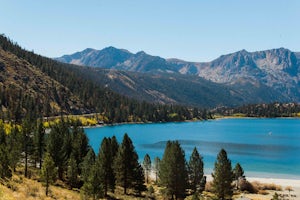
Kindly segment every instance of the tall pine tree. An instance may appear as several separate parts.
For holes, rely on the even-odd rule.
[[[138,162],[138,156],[133,145],[131,140],[127,134],[125,134],[123,138],[123,140],[120,146],[114,162],[114,169],[116,177],[116,184],[124,188],[124,194],[127,194],[127,189],[130,188],[134,189],[141,188],[144,183],[144,178],[143,176],[143,180],[137,180],[137,178],[141,178],[140,172],[141,172],[139,168],[141,167],[139,163]]]
[[[162,186],[166,187],[166,194],[171,196],[172,198],[173,199],[184,198],[186,193],[187,185],[187,170],[184,150],[181,147],[178,141],[168,141],[166,145],[166,146],[162,160],[160,166],[160,171],[159,176]]]
[[[155,157],[154,161],[154,165],[155,179],[155,183],[159,182],[158,181],[158,177],[160,169],[160,163],[161,161],[159,157]]]
[[[197,192],[202,193],[203,190],[205,186],[201,185],[203,178],[204,173],[203,168],[203,162],[202,158],[198,152],[196,147],[195,147],[191,155],[190,160],[188,165],[189,175],[189,181],[190,187],[193,193]]]
[[[107,194],[109,187],[113,192],[115,188],[115,177],[112,166],[113,160],[111,148],[111,142],[110,138],[106,138],[106,136],[102,141],[98,156],[96,161],[99,166],[99,169],[100,179],[103,185],[104,193],[105,196],[107,196]]]
[[[49,188],[50,185],[55,181],[57,174],[57,170],[56,170],[54,162],[50,154],[46,153],[43,165],[41,171],[41,177],[44,183],[45,183],[46,191],[46,196],[48,196]]]
[[[38,124],[34,131],[33,141],[34,145],[34,157],[36,161],[36,163],[37,161],[39,166],[40,170],[42,166],[43,153],[44,155],[45,147],[45,131],[44,129],[42,120],[40,120],[39,119]]]
[[[233,194],[233,188],[232,183],[234,176],[232,170],[231,161],[228,159],[226,151],[222,148],[217,157],[217,161],[215,163],[214,171],[212,174],[213,180],[212,184],[213,190],[218,199],[224,200],[227,199],[231,199]]]

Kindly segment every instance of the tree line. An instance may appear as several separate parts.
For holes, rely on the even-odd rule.
[[[166,198],[173,199],[181,199],[188,195],[193,195],[197,197],[205,190],[206,180],[206,176],[204,176],[204,167],[203,158],[199,153],[195,146],[188,162],[186,160],[185,153],[178,141],[167,141],[165,149],[162,158],[155,157],[152,165],[150,155],[146,154],[142,163],[139,163],[139,159],[133,143],[127,134],[125,134],[121,143],[118,142],[115,136],[108,138],[105,137],[102,141],[97,155],[89,145],[89,141],[82,128],[75,123],[71,124],[67,121],[63,120],[59,123],[51,126],[51,130],[47,134],[40,121],[34,122],[24,118],[21,129],[14,127],[10,134],[6,134],[4,128],[3,123],[0,123],[0,177],[2,180],[9,179],[18,166],[22,165],[23,173],[25,177],[30,177],[30,168],[39,168],[41,180],[45,183],[46,193],[48,195],[50,185],[57,179],[64,182],[71,188],[78,188],[84,197],[95,199],[106,197],[110,191],[114,193],[117,186],[123,188],[123,194],[133,194],[139,196],[147,189],[145,184],[150,182],[150,173],[154,174],[155,183],[163,188],[161,192]],[[243,169],[238,163],[233,170],[226,152],[223,148],[218,155],[212,175],[213,179],[212,185],[214,194],[220,199],[231,199],[234,187],[233,182],[235,180],[238,188],[238,179],[244,175]]]
[[[298,103],[284,103],[274,102],[276,103],[264,104],[254,104],[246,105],[234,108],[228,108],[224,107],[216,109],[212,112],[214,113],[221,114],[225,116],[231,116],[237,114],[241,114],[246,117],[265,117],[269,118],[280,117],[294,117],[299,116],[300,110],[300,104]]]

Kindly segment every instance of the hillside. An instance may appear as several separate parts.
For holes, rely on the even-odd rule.
[[[2,98],[0,103],[4,113],[1,117],[5,119],[14,119],[19,120],[26,114],[42,116],[62,114],[76,114],[96,112],[101,114],[107,123],[119,122],[160,121],[179,121],[197,118],[208,117],[200,110],[192,113],[192,108],[175,105],[161,105],[144,102],[140,100],[129,98],[112,91],[104,85],[100,84],[91,77],[95,74],[94,68],[89,68],[73,65],[61,63],[25,50],[13,42],[3,35],[0,36],[1,59],[2,79],[3,91],[0,92]],[[11,92],[6,90],[12,88]]]
[[[233,88],[233,87],[211,82],[200,77],[189,75],[158,73],[154,74],[150,73],[140,73],[116,70],[105,70],[97,68],[86,68],[90,70],[83,70],[81,74],[101,85],[104,85],[118,93],[131,97],[142,100],[164,104],[177,104],[200,107],[211,108],[221,106],[236,106],[248,103],[249,102],[268,102],[271,98],[274,102],[276,99],[272,99],[273,91],[254,91],[250,88],[242,93],[239,88]],[[256,95],[252,96],[253,92],[256,92]]]
[[[149,55],[144,52],[139,52],[135,54],[126,51],[110,47],[102,50],[97,50],[91,49],[57,58],[58,61],[103,68],[116,69],[135,72],[150,73],[159,73],[163,72],[171,74],[175,74],[193,75],[198,76],[216,83],[222,84],[239,93],[241,98],[240,102],[247,103],[254,103],[278,101],[300,101],[300,90],[299,86],[300,76],[300,54],[292,52],[290,50],[282,48],[255,52],[248,52],[245,50],[222,56],[210,62],[188,62],[177,59],[166,59],[156,56]],[[113,58],[114,62],[109,62]],[[87,51],[90,53],[82,53]],[[127,56],[119,56],[123,54]]]
[[[67,88],[43,73],[38,69],[25,60],[19,58],[15,55],[0,48],[0,83],[1,103],[2,107],[0,112],[3,117],[14,116],[18,121],[22,116],[22,110],[30,112],[37,112],[44,116],[54,115],[58,115],[62,113],[71,113],[78,114],[91,112],[84,105],[77,96],[76,96]]]

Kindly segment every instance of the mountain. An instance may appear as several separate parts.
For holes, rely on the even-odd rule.
[[[175,102],[171,105],[162,105],[126,97],[113,91],[104,84],[100,83],[101,79],[106,80],[107,76],[112,81],[112,74],[103,69],[87,67],[61,63],[26,50],[22,48],[5,36],[0,34],[0,118],[3,120],[13,120],[20,122],[23,118],[28,116],[32,119],[36,117],[45,117],[63,114],[80,114],[97,112],[100,119],[107,123],[123,122],[168,121],[177,121],[206,118],[210,117],[208,113],[203,110],[179,105]],[[124,83],[128,85],[126,81],[122,81]]]
[[[178,59],[166,59],[156,56],[149,55],[144,52],[139,52],[135,54],[129,52],[125,50],[121,50],[112,47],[114,55],[118,55],[122,52],[126,52],[126,56],[115,56],[114,62],[108,62],[112,57],[111,52],[107,51],[107,48],[102,50],[93,50],[92,56],[80,52],[59,58],[57,60],[68,63],[73,63],[77,62],[77,64],[111,69],[115,69],[135,72],[152,73],[162,73],[192,75],[198,76],[216,83],[225,85],[238,92],[241,96],[243,102],[256,103],[263,101],[269,102],[274,101],[300,101],[300,89],[299,85],[300,77],[300,53],[294,53],[287,49],[282,48],[263,51],[251,52],[243,50],[230,54],[221,56],[210,62],[188,62]],[[80,57],[75,57],[79,54],[84,55]],[[95,55],[102,55],[100,58]],[[88,59],[90,62],[83,62]],[[93,65],[90,64],[92,61]]]
[[[112,47],[108,47],[101,50],[96,50],[88,48],[81,52],[78,52],[71,55],[65,55],[59,58],[56,58],[56,60],[61,62],[80,65],[104,68],[123,70],[129,71],[140,72],[172,72],[174,67],[174,66],[164,59],[160,57],[156,56],[152,56],[147,54],[143,51],[141,51],[135,54],[129,52],[129,51]]]
[[[227,106],[234,106],[246,103],[248,99],[243,98],[238,91],[226,86],[206,80],[200,77],[177,74],[158,73],[154,74],[150,73],[142,73],[108,69],[92,68],[88,69],[92,71],[82,71],[82,76],[94,81],[94,82],[107,87],[120,94],[136,99],[162,104],[176,104],[206,108],[226,105]],[[263,97],[260,102],[264,101]]]

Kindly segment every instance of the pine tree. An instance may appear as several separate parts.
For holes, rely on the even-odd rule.
[[[182,198],[186,197],[185,196],[186,191],[187,187],[187,169],[186,165],[185,154],[178,141],[173,141],[175,142],[168,141],[166,145],[165,151],[160,165],[160,171],[159,176],[162,186],[166,187],[166,193],[172,197],[172,200],[175,196],[175,199]]]
[[[213,180],[212,184],[213,190],[215,194],[218,198],[222,200],[227,199],[231,199],[233,194],[233,188],[232,183],[234,176],[232,171],[231,162],[227,157],[227,152],[223,149],[222,148],[217,157],[217,161],[215,162],[214,173],[212,174]]]
[[[158,177],[160,169],[160,163],[161,161],[159,157],[155,157],[154,161],[154,165],[155,177],[155,183],[159,182],[158,181]]]
[[[96,199],[103,198],[104,196],[104,192],[103,185],[100,179],[99,168],[100,167],[98,163],[93,164],[95,165],[90,166],[90,173],[88,179],[86,180],[81,188],[81,190],[85,196],[90,197],[91,197],[96,200]]]
[[[7,136],[5,133],[4,126],[1,120],[0,122],[0,179],[5,178],[10,178],[12,175],[10,167],[10,162],[8,149],[7,140]]]
[[[145,180],[144,173],[142,166],[139,164],[136,168],[135,170],[133,183],[133,187],[134,191],[137,195],[141,195],[141,193],[142,191],[146,191],[147,189],[145,185],[144,184]]]
[[[75,124],[72,129],[72,154],[73,154],[77,164],[79,167],[79,165],[83,160],[83,159],[86,155],[89,149],[89,141],[87,137],[82,128],[78,127],[77,124]]]
[[[111,164],[113,163],[112,157],[111,144],[110,139],[109,139],[105,137],[102,141],[98,156],[96,162],[98,166],[99,164],[99,169],[100,179],[103,185],[104,193],[105,196],[107,196],[107,192],[110,185],[111,186],[110,190],[114,191],[115,187],[113,186],[115,186],[113,182],[115,179],[115,178],[112,166]]]
[[[203,170],[203,162],[202,158],[195,147],[190,158],[189,165],[188,163],[189,175],[189,181],[190,187],[193,193],[197,192],[202,193],[203,189],[203,186],[201,186],[201,181],[203,178],[204,173]]]
[[[78,177],[79,173],[77,164],[74,156],[72,154],[68,162],[67,176],[69,185],[72,187],[72,188],[77,186],[78,184]]]
[[[24,160],[25,164],[24,171],[24,176],[27,177],[28,177],[28,163],[29,157],[32,151],[33,146],[32,137],[31,138],[33,129],[32,126],[32,122],[29,117],[27,117],[23,120],[22,127],[22,133],[23,139],[22,137],[23,144]]]
[[[22,135],[18,128],[14,127],[13,128],[10,134],[8,135],[7,136],[7,146],[9,154],[10,166],[14,172],[17,166],[17,165],[21,158],[22,146]]]
[[[91,167],[95,165],[95,157],[96,157],[94,152],[92,148],[90,148],[87,154],[84,158],[82,163],[80,164],[81,174],[81,179],[83,182],[83,183],[87,182],[89,177],[91,173]]]
[[[111,143],[110,147],[111,145],[111,154],[113,159],[114,159],[117,153],[119,148],[119,144],[115,136],[114,135],[111,139],[110,143]]]
[[[244,171],[240,164],[238,163],[237,163],[233,171],[235,180],[236,182],[236,189],[238,189],[239,185],[239,179],[242,177],[244,177]]]
[[[9,157],[9,153],[6,145],[2,143],[1,145],[0,143],[0,179],[6,178],[10,178],[12,175],[11,169],[10,166]]]
[[[151,160],[149,155],[147,153],[144,158],[143,165],[143,166],[145,173],[146,179],[146,183],[148,183],[149,175],[149,174],[151,171]]]
[[[139,176],[136,174],[141,172],[137,169],[141,166],[138,162],[138,156],[135,150],[131,140],[126,133],[123,138],[122,144],[120,146],[114,162],[114,170],[116,177],[116,184],[124,188],[124,194],[127,194],[127,189],[130,188],[136,188],[138,187],[134,182],[137,176]],[[139,184],[143,184],[142,181],[141,183],[137,183]]]
[[[45,157],[42,167],[41,172],[41,177],[43,181],[44,183],[45,181],[46,191],[46,196],[48,196],[49,188],[49,187],[55,180],[57,176],[57,170],[56,170],[54,162],[50,154],[46,152]]]
[[[58,167],[58,176],[61,181],[63,178],[64,169],[66,165],[68,158],[65,151],[64,146],[65,148],[64,132],[62,131],[66,128],[62,128],[63,125],[62,124],[58,124],[51,127],[51,130],[48,136],[47,143],[47,151],[51,156],[54,162],[56,167]]]
[[[34,154],[35,160],[39,163],[39,167],[41,170],[42,164],[42,160],[45,149],[45,131],[43,125],[42,120],[39,120],[38,124],[35,131],[34,132],[33,140],[34,146]]]

